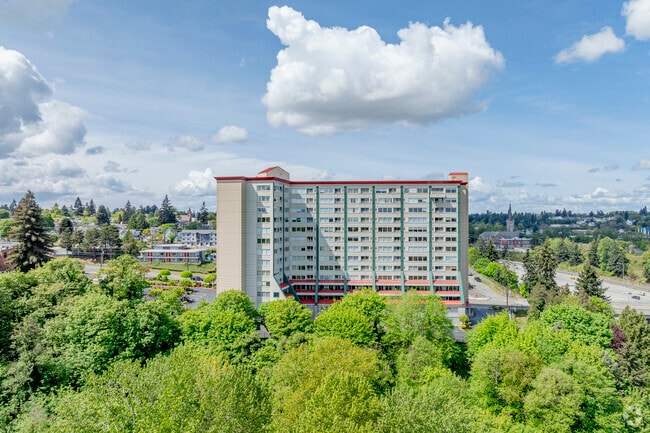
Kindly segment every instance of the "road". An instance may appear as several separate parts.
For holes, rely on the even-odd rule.
[[[608,296],[611,304],[617,315],[628,305],[638,311],[650,317],[650,286],[646,285],[636,284],[630,281],[612,278],[603,278],[603,285],[606,289],[606,296]],[[561,270],[556,271],[556,281],[559,286],[563,286],[567,285],[573,293],[576,289],[577,273]],[[508,262],[508,267],[516,273],[521,278],[524,273],[523,265],[518,262]],[[639,299],[631,298],[637,295]]]

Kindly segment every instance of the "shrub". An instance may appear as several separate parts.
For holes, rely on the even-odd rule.
[[[180,281],[179,279],[178,285],[182,287],[194,287],[195,285],[196,284],[192,281],[188,279],[181,279]]]
[[[194,274],[190,271],[184,271],[180,273],[180,277],[184,279],[188,279],[192,277],[193,275]]]
[[[214,282],[216,279],[216,274],[214,273],[209,273],[205,278],[203,281],[206,285],[207,284]]]
[[[149,291],[149,295],[152,297],[156,297],[160,296],[163,292],[163,289],[161,288],[153,288]]]

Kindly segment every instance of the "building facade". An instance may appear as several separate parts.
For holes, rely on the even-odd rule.
[[[172,263],[186,263],[199,264],[204,262],[209,249],[190,249],[187,245],[168,244],[164,245],[159,245],[152,249],[146,249],[141,251],[138,257],[139,261],[153,263],[151,262]]]
[[[179,242],[186,245],[197,246],[216,246],[216,232],[213,230],[183,230],[177,233]]]
[[[409,290],[439,295],[448,307],[464,308],[468,306],[468,244],[468,175],[464,172],[450,173],[448,180],[384,181],[291,181],[288,172],[279,167],[273,167],[259,173],[256,177],[217,177],[217,290],[240,289],[257,304],[290,296],[309,306],[329,305],[351,291],[369,287],[386,296],[400,295]]]

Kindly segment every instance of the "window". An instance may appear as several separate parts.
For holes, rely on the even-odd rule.
[[[270,185],[257,185],[256,188],[257,191],[270,191]]]
[[[257,201],[260,202],[269,202],[270,200],[270,196],[257,196]]]

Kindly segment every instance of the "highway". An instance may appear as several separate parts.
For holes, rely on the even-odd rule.
[[[650,285],[642,285],[616,278],[602,278],[606,293],[617,315],[628,305],[638,311],[650,317]],[[577,273],[560,270],[556,271],[556,283],[560,286],[568,285],[573,294],[576,289]],[[522,263],[516,262],[507,262],[508,267],[516,273],[520,279],[524,275],[524,271]],[[471,295],[470,302],[472,302]]]

